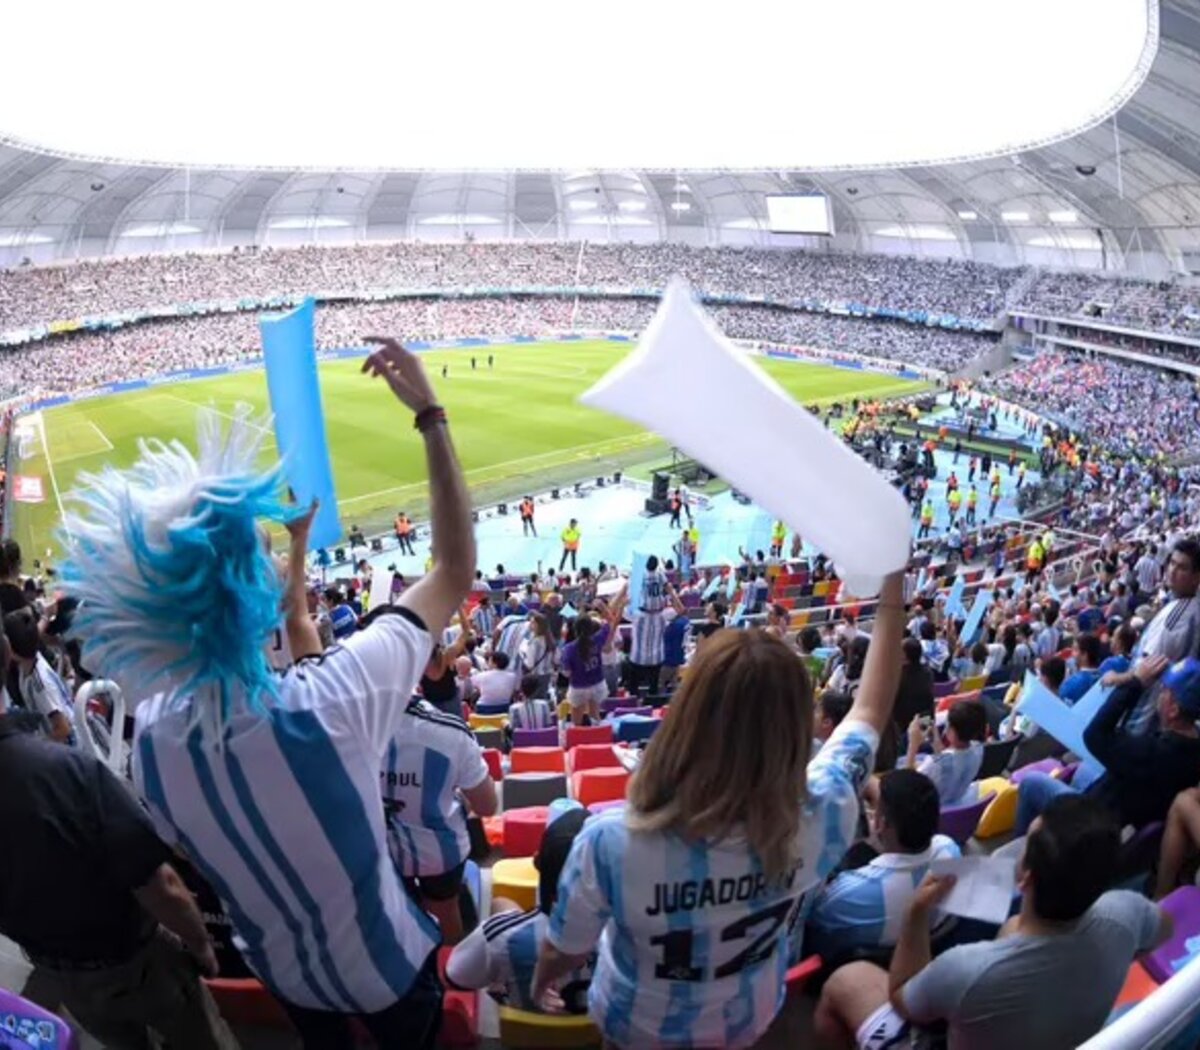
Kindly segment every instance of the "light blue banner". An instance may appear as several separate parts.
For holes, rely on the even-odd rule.
[[[628,595],[628,608],[631,619],[635,619],[640,615],[644,581],[647,571],[647,562],[650,555],[640,551],[632,551]]]
[[[310,534],[310,549],[333,546],[342,536],[317,371],[314,331],[314,302],[311,298],[286,314],[261,316],[260,327],[267,380],[278,448],[284,464],[284,474],[300,506],[305,507],[316,497],[321,503]]]
[[[1022,694],[1017,706],[1018,710],[1083,760],[1101,768],[1102,764],[1088,751],[1084,743],[1084,734],[1112,690],[1098,682],[1074,706],[1070,706],[1050,692],[1031,672],[1026,672]]]
[[[967,616],[962,600],[966,585],[965,576],[957,575],[949,593],[945,610],[947,617],[956,618]]]
[[[960,642],[965,646],[973,645],[982,625],[983,618],[993,601],[993,595],[991,591],[982,589],[977,592],[973,603],[960,634]]]

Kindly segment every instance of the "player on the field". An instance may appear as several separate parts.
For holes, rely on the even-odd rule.
[[[872,773],[879,736],[889,725],[896,692],[904,618],[900,572],[885,580],[863,675],[850,712],[810,764],[813,725],[811,680],[789,645],[760,631],[718,631],[700,651],[630,786],[626,809],[602,813],[585,823],[568,858],[533,982],[534,1001],[602,945],[589,994],[589,1011],[606,1042],[620,1047],[747,1047],[763,1036],[783,1002],[788,920],[803,895],[833,870],[856,835],[860,791]]]

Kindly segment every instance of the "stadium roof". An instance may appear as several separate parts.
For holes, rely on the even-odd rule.
[[[543,238],[820,246],[823,239],[767,234],[765,197],[774,193],[823,192],[831,197],[838,249],[962,256],[990,262],[1093,266],[1157,273],[1187,265],[1200,270],[1200,0],[1134,0],[1146,29],[1102,98],[1088,100],[1090,121],[1078,107],[1063,114],[1060,134],[1097,122],[1061,140],[1034,121],[1018,153],[995,152],[1012,131],[991,143],[962,131],[973,159],[852,168],[826,163],[835,154],[812,145],[812,167],[755,171],[654,169],[457,171],[338,170],[159,165],[182,148],[164,132],[161,158],[150,145],[136,152],[151,163],[101,159],[95,140],[61,128],[31,148],[29,129],[0,117],[0,199],[0,263],[146,251],[404,238]],[[1062,95],[1084,67],[1072,57],[1081,53],[1099,65],[1107,56],[1088,52],[1083,22],[1078,42],[1057,41],[1062,57],[1055,62],[1032,48],[1006,45],[1001,31],[960,44],[984,82],[1036,87],[1048,99]],[[670,136],[672,121],[698,97],[682,83],[675,95],[651,93],[637,124]],[[88,116],[120,99],[120,77],[102,68],[93,73],[89,107],[74,95],[71,104]],[[907,139],[922,140],[913,156],[950,156],[910,129],[877,152],[846,148],[859,165],[878,164]],[[355,76],[353,66],[300,57],[298,71],[315,79]],[[967,92],[959,71],[930,54],[946,94]],[[586,130],[592,117],[577,85],[566,84],[561,94],[580,101],[572,119]],[[129,65],[151,86],[156,80],[143,52],[129,55]],[[215,61],[213,79],[238,84],[241,70]],[[612,59],[607,77],[638,79],[623,60]],[[790,102],[797,113],[814,106],[811,91]],[[271,120],[253,121],[263,139],[271,138]],[[505,109],[486,108],[488,119],[503,125]],[[562,118],[537,131],[553,139]],[[1014,105],[1030,96],[1012,87]],[[769,49],[762,62],[785,61]],[[731,89],[718,70],[706,74]],[[1029,22],[1013,19],[1027,39]],[[797,67],[806,61],[803,48],[792,61]],[[869,121],[856,130],[870,140]],[[749,39],[728,47],[758,47]],[[996,23],[1008,16],[991,8]]]

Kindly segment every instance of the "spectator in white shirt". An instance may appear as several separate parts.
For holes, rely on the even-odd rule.
[[[72,702],[69,690],[60,676],[52,669],[39,649],[40,639],[36,615],[31,608],[27,607],[8,613],[4,618],[4,630],[12,649],[12,658],[18,669],[18,690],[21,701],[26,708],[45,717],[49,725],[51,738],[64,743],[72,740]]]
[[[508,655],[502,651],[492,652],[489,662],[490,666],[488,670],[475,673],[472,677],[472,683],[478,695],[476,713],[484,715],[506,713],[517,684],[517,675],[508,669],[510,665]]]

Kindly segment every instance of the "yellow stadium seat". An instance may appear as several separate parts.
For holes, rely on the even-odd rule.
[[[1018,795],[1018,787],[1002,777],[993,777],[980,781],[978,787],[980,798],[995,791],[996,796],[983,814],[975,833],[976,839],[985,839],[1009,832],[1014,828],[1016,820]]]
[[[504,898],[512,901],[525,911],[531,910],[536,907],[539,875],[531,857],[517,857],[497,860],[492,868],[492,899]]]
[[[571,706],[568,700],[564,700],[559,703],[557,710],[557,716],[560,721],[569,717],[571,713]]]
[[[961,680],[958,685],[958,692],[963,693],[968,693],[983,689],[989,676],[986,673],[974,676],[966,677]]]
[[[814,584],[812,595],[814,597],[824,597],[828,595],[831,587],[831,582],[825,579]]]
[[[508,723],[508,715],[479,715],[472,713],[469,717],[469,724],[472,729],[498,729],[502,730]]]
[[[602,1041],[598,1030],[587,1016],[570,1016],[544,1015],[502,1006],[499,1011],[500,1019],[500,1040],[504,1047],[521,1050],[539,1048],[583,1048],[600,1047]]]

